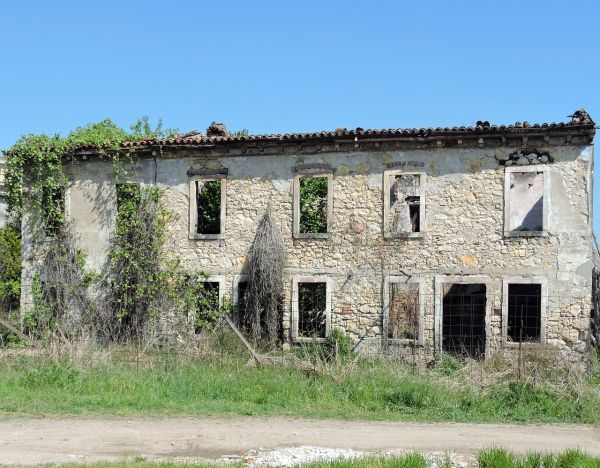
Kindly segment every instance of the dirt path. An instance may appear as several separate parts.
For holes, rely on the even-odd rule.
[[[370,452],[398,449],[413,449],[426,452],[443,451],[458,453],[469,453],[483,447],[500,446],[519,452],[531,450],[542,451],[555,451],[578,447],[592,454],[600,455],[600,428],[589,426],[557,425],[429,424],[425,423],[357,422],[248,417],[225,419],[212,418],[146,419],[25,419],[0,421],[0,464],[116,460],[139,456],[149,459],[168,459],[180,457],[203,458],[219,458],[226,455],[243,455],[252,450],[266,451],[282,447],[305,446],[334,448]]]

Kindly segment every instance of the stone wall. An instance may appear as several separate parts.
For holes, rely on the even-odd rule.
[[[450,281],[468,281],[479,278],[487,286],[486,355],[506,345],[502,331],[503,283],[512,278],[542,278],[547,284],[547,320],[544,341],[567,351],[583,352],[588,341],[590,316],[592,237],[591,188],[592,146],[563,145],[540,148],[553,161],[545,165],[549,190],[546,196],[548,232],[542,237],[505,237],[504,206],[505,167],[499,164],[511,150],[504,148],[445,149],[397,151],[355,151],[309,154],[254,155],[250,156],[203,155],[199,150],[180,149],[155,158],[138,159],[131,171],[131,182],[164,186],[168,205],[179,217],[169,227],[167,251],[180,258],[189,270],[203,270],[225,281],[224,297],[231,297],[234,279],[242,273],[256,229],[269,203],[287,246],[285,333],[289,338],[291,321],[292,279],[295,275],[328,277],[331,283],[332,327],[342,329],[352,336],[359,350],[403,355],[415,353],[428,360],[441,345],[442,285]],[[76,224],[82,249],[88,252],[89,267],[100,269],[115,223],[115,185],[110,162],[82,161],[69,164],[66,169],[72,182],[66,206]],[[332,231],[326,239],[293,239],[292,231],[294,167],[313,164],[333,169],[333,198]],[[425,219],[420,237],[383,238],[383,172],[390,169],[424,173]],[[405,277],[419,280],[425,310],[419,347],[388,344],[383,338],[382,290],[386,277]],[[189,170],[207,171],[227,168],[225,233],[217,240],[189,239]],[[25,271],[24,302],[27,306],[27,277],[31,275]]]

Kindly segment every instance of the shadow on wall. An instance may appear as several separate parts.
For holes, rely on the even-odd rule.
[[[533,206],[527,213],[523,219],[520,225],[514,230],[519,231],[543,231],[543,196],[537,200]]]

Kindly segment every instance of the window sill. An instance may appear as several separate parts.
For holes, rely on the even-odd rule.
[[[503,347],[511,349],[517,349],[520,347],[527,349],[527,348],[532,349],[538,348],[543,346],[546,344],[545,343],[541,341],[537,342],[524,342],[522,343],[510,341],[506,341],[506,339],[503,339]]]
[[[387,239],[421,239],[425,237],[425,232],[404,233],[400,234],[394,234],[387,232],[388,233],[384,233],[384,238]]]
[[[505,231],[504,233],[504,237],[508,238],[531,237],[548,237],[550,232],[546,231]]]
[[[188,236],[190,240],[223,240],[225,235],[221,234],[200,234],[192,233]]]
[[[418,339],[398,339],[388,338],[385,340],[387,345],[398,346],[403,346],[420,347],[424,346],[424,344],[422,340]]]
[[[293,238],[296,239],[326,239],[330,238],[330,233],[293,233]]]
[[[298,343],[312,343],[314,342],[321,343],[325,342],[326,338],[310,337],[297,336],[292,338],[293,342]]]

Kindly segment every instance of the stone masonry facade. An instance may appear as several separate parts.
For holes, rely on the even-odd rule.
[[[358,351],[430,358],[451,344],[444,333],[473,334],[481,342],[476,352],[488,357],[501,348],[514,348],[519,340],[510,327],[512,291],[528,290],[519,285],[534,284],[536,336],[526,346],[552,346],[575,358],[584,354],[589,342],[592,276],[592,185],[594,125],[586,114],[575,114],[571,123],[531,126],[527,123],[499,128],[480,121],[476,127],[390,131],[339,130],[335,132],[231,138],[221,134],[195,135],[148,143],[137,147],[129,182],[162,186],[167,205],[178,216],[168,229],[167,252],[180,258],[187,269],[206,271],[219,285],[222,299],[236,299],[257,227],[269,204],[288,251],[285,278],[284,345],[298,341],[295,285],[305,280],[326,283],[327,334],[337,328],[351,336]],[[116,186],[111,162],[88,148],[64,163],[70,182],[66,203],[67,215],[73,220],[90,268],[101,269],[113,233],[116,214]],[[295,178],[317,174],[329,177],[329,232],[320,236],[294,236]],[[215,177],[224,180],[222,232],[211,238],[194,238],[190,225],[194,181]],[[395,214],[385,180],[420,184],[408,190],[418,191],[418,231],[405,235],[388,235],[389,217]],[[415,332],[399,337],[391,337],[390,290],[408,283],[417,292]],[[451,323],[449,295],[472,301],[475,289],[480,300],[469,309],[471,328]],[[32,251],[24,234],[23,309],[31,306]],[[535,230],[511,231],[512,213],[519,218],[520,202],[539,225]],[[528,206],[522,193],[508,200],[510,190],[523,179],[525,189],[539,194]],[[532,221],[525,215],[522,226]]]

